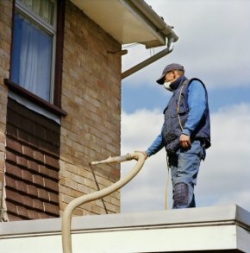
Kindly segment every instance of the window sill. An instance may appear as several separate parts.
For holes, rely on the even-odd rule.
[[[30,101],[34,103],[55,114],[61,116],[66,116],[67,114],[67,112],[58,107],[39,97],[25,89],[18,85],[12,82],[8,79],[4,79],[4,82],[7,87],[14,92],[15,92],[19,95],[23,96],[24,97]]]

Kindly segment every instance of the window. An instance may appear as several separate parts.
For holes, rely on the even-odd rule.
[[[50,103],[53,103],[54,93],[55,68],[56,23],[56,11],[57,9],[56,0],[16,0],[15,5],[13,42],[11,70],[11,81]]]

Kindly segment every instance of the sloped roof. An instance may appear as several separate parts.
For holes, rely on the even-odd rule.
[[[164,22],[163,18],[158,15],[144,0],[93,0],[89,1],[77,0],[70,0],[74,4],[115,39],[122,44],[137,43],[142,43],[148,48],[165,45],[170,38],[174,42],[178,40],[178,36],[174,32],[172,28]]]

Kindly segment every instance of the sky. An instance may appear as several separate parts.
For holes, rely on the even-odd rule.
[[[122,80],[122,131],[121,154],[125,154],[140,150],[144,151],[149,147],[159,133],[163,122],[163,110],[172,94],[156,83],[165,66],[171,63],[179,63],[184,65],[186,78],[197,77],[203,80],[208,90],[211,121],[212,146],[208,149],[205,161],[201,163],[197,184],[195,191],[197,207],[228,205],[238,205],[250,212],[250,77],[250,18],[249,14],[250,6],[250,0],[145,0],[159,16],[163,17],[166,24],[172,26],[179,39],[174,45],[174,50],[166,56],[134,74]],[[140,173],[121,190],[121,212],[143,212],[164,210],[166,198],[168,208],[172,208],[172,192],[170,176],[166,164],[166,154],[164,148],[161,151],[147,159]],[[142,45],[127,46],[123,47],[128,49],[128,54],[123,57],[123,71],[124,71],[165,48],[161,47],[148,50]],[[132,169],[134,162],[121,163],[122,177]]]

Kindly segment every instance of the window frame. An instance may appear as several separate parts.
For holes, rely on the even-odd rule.
[[[53,71],[53,77],[51,81],[51,86],[52,92],[50,97],[51,97],[50,101],[45,100],[37,95],[33,93],[19,85],[13,82],[9,79],[5,79],[5,83],[11,90],[24,97],[39,105],[44,107],[57,114],[64,115],[64,116],[68,114],[65,111],[61,109],[62,73],[63,52],[64,32],[65,7],[65,0],[55,0],[56,6],[57,17],[54,21],[56,29],[55,37],[53,42],[54,58],[52,59]],[[11,57],[11,64],[13,59],[12,54],[13,50],[14,24],[14,20],[16,9],[16,1],[17,0],[13,1],[12,30],[12,34]],[[10,68],[10,73],[12,71]]]

